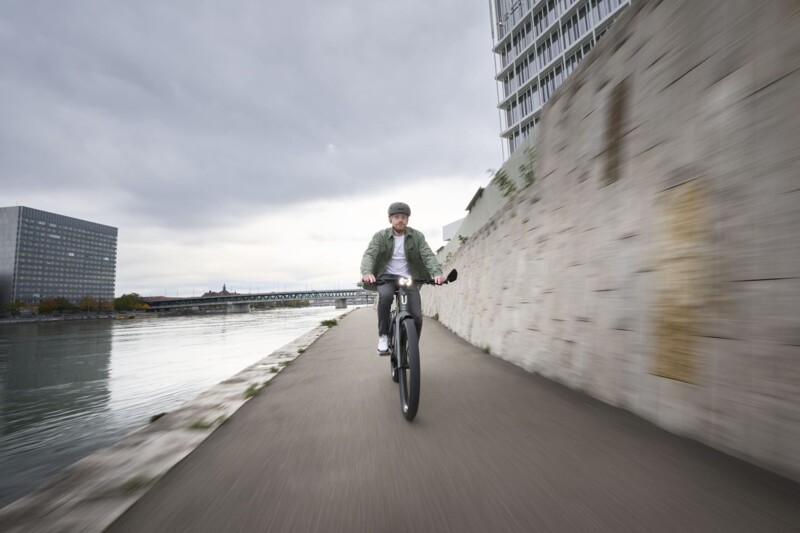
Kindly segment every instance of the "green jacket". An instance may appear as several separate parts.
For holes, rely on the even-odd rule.
[[[434,254],[427,243],[423,234],[407,226],[405,233],[404,249],[412,277],[416,279],[425,279],[442,275],[442,270]],[[374,234],[363,256],[361,264],[361,272],[362,276],[370,273],[378,277],[383,274],[391,258],[394,247],[392,227],[379,231]],[[364,289],[375,290],[376,285],[364,283]]]

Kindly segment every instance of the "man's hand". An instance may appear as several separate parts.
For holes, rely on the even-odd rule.
[[[370,273],[371,274],[365,274],[362,276],[362,280],[364,283],[368,283],[373,284],[377,281],[374,275]]]
[[[446,278],[445,277],[440,275],[441,276],[438,276],[434,277],[434,282],[436,285],[440,285],[444,283],[446,280]]]

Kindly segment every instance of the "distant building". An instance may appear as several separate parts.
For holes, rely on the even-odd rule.
[[[0,208],[0,307],[17,300],[32,305],[47,299],[63,297],[76,304],[85,296],[102,301],[114,300],[117,247],[117,228],[22,206]]]
[[[202,295],[202,297],[223,296],[231,295],[235,295],[239,293],[235,292],[229,292],[226,287],[226,284],[223,284],[223,286],[222,291],[218,292],[215,292],[210,290]]]
[[[501,136],[507,144],[506,157],[522,145],[526,138],[535,137],[543,106],[607,30],[622,9],[630,4],[630,0],[490,0],[493,26],[494,51],[497,55],[496,74],[500,94],[498,106],[501,110]]]
[[[462,218],[443,227],[443,233],[442,240],[449,241],[456,236],[463,220]]]

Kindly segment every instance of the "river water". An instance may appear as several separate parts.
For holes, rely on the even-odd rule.
[[[111,446],[128,433],[148,423],[151,416],[172,410],[319,325],[322,320],[338,317],[344,312],[327,306],[297,309],[277,309],[246,314],[51,322],[0,325],[0,508],[30,492],[74,462],[98,450]]]

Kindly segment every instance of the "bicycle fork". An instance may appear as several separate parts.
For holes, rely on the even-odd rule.
[[[407,368],[407,361],[399,359],[398,354],[405,352],[399,348],[404,339],[402,339],[402,329],[401,325],[404,320],[409,319],[413,320],[412,316],[408,311],[408,295],[407,291],[403,286],[398,289],[396,301],[397,303],[397,311],[393,326],[394,332],[394,351],[395,363],[398,369],[403,369]]]

